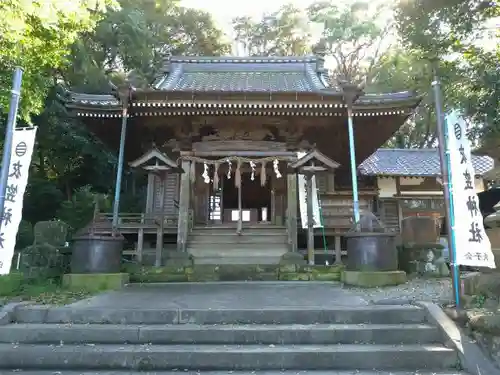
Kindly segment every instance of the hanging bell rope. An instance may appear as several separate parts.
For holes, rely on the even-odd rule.
[[[235,186],[239,188],[241,185],[241,161],[238,161],[237,164],[237,166],[235,174]]]
[[[190,179],[192,183],[194,183],[196,179],[196,165],[195,161],[191,161],[190,166]]]
[[[261,185],[263,188],[266,184],[266,178],[267,180],[266,171],[266,163],[264,162],[261,163],[260,178]]]
[[[213,184],[214,190],[218,190],[219,182],[218,170],[219,168],[219,163],[215,163],[214,167]]]

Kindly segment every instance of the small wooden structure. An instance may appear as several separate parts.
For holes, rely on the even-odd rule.
[[[313,202],[313,194],[317,194],[317,192],[313,192],[313,178],[318,175],[329,172],[333,173],[340,165],[317,150],[314,149],[295,162],[290,164],[290,168],[293,172],[301,174],[305,176],[306,186],[307,223],[307,251],[309,264],[315,264],[314,227]],[[339,263],[341,258],[341,253],[340,244],[336,242],[336,262]],[[296,221],[293,217],[294,224],[293,233],[296,233]],[[323,222],[319,224],[323,227]],[[296,197],[292,197],[291,199],[296,199]],[[289,217],[292,215],[289,211]]]

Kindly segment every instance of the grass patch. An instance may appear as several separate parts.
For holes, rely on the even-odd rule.
[[[69,304],[93,295],[94,293],[90,291],[82,289],[70,289],[62,287],[60,283],[56,280],[51,279],[47,280],[27,280],[21,273],[13,273],[5,276],[0,276],[0,299],[6,302],[15,301],[30,301],[39,304],[64,305]]]

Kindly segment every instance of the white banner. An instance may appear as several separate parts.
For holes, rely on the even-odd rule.
[[[456,264],[475,267],[482,267],[495,268],[494,256],[491,250],[491,243],[485,232],[482,215],[479,206],[479,201],[475,187],[475,173],[472,162],[470,142],[467,136],[467,130],[465,121],[455,113],[451,113],[445,118],[448,132],[448,140],[450,151],[450,163],[454,225]]]
[[[302,228],[306,229],[308,228],[307,207],[307,180],[304,175],[299,174],[298,177],[299,203],[301,218]],[[312,203],[313,213],[313,228],[322,228],[321,222],[319,205],[318,194],[316,186],[316,180],[314,176],[312,178],[312,195],[313,199]]]
[[[0,225],[0,275],[4,275],[9,274],[15,247],[17,234],[20,222],[22,218],[23,199],[26,188],[37,128],[19,128],[14,131],[11,156],[8,179],[6,186],[5,199],[3,214]]]

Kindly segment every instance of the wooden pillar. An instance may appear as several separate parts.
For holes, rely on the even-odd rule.
[[[297,193],[297,176],[294,172],[287,175],[287,220],[290,249],[291,252],[297,252],[297,206],[298,202]]]
[[[165,211],[164,213],[165,206],[164,202],[165,202],[166,178],[166,173],[161,173],[160,192],[159,196],[160,204],[160,214],[158,226],[157,231],[156,248],[155,257],[155,267],[161,267],[162,256],[163,246],[163,236],[165,216]]]
[[[136,251],[136,258],[139,264],[141,264],[143,259],[144,236],[144,228],[141,226],[138,231],[138,239]],[[145,220],[144,219],[144,214],[142,214],[141,217],[141,224],[143,224]]]
[[[312,179],[312,174],[306,174],[307,184],[307,213],[308,235],[307,245],[308,249],[308,263],[313,266],[315,261],[314,256],[314,227],[313,206],[313,202]]]
[[[149,213],[153,212],[154,192],[155,179],[155,175],[149,171],[148,176],[147,195],[146,199],[146,203],[145,212]]]
[[[184,172],[181,175],[180,181],[179,204],[178,221],[177,244],[177,250],[182,252],[186,251],[186,244],[188,232],[189,216],[190,190],[191,186],[190,181],[190,168],[195,166],[191,166],[191,161],[182,160],[182,168]]]
[[[336,237],[335,235],[335,264],[342,264],[341,255],[341,236],[337,235]]]

